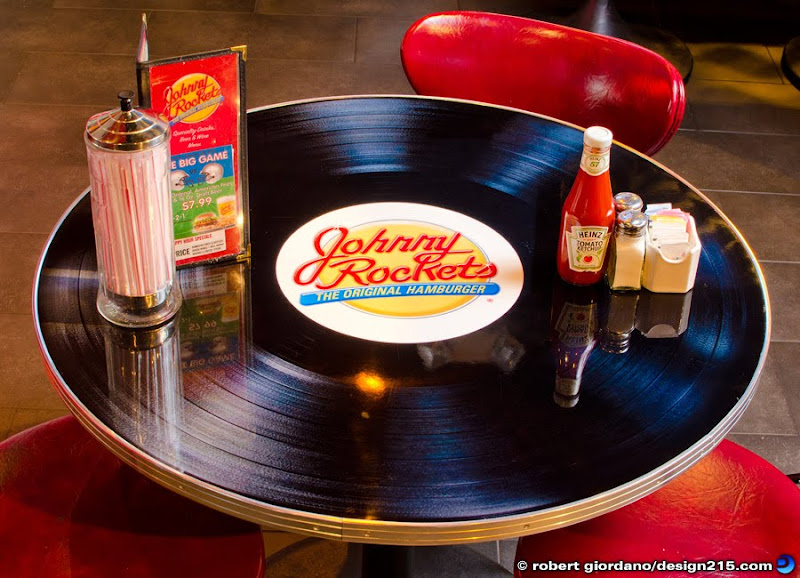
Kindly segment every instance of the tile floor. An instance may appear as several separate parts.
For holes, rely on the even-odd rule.
[[[0,215],[0,439],[66,412],[52,389],[40,362],[30,315],[30,288],[40,250],[60,214],[88,183],[82,139],[83,125],[90,114],[113,107],[118,90],[134,86],[134,58],[141,11],[148,12],[152,56],[159,57],[248,43],[247,83],[249,107],[316,96],[368,93],[412,93],[400,66],[398,49],[403,32],[418,17],[437,10],[481,9],[534,17],[568,13],[579,3],[550,0],[293,0],[134,0],[124,3],[101,0],[0,0],[0,166],[7,177],[0,193],[5,210]],[[618,4],[624,16],[673,25],[688,41],[696,63],[687,88],[689,105],[681,131],[656,158],[689,180],[709,196],[731,217],[752,245],[767,278],[773,307],[772,343],[756,399],[730,437],[788,472],[800,471],[800,279],[800,259],[791,235],[800,207],[800,93],[783,78],[779,64],[783,43],[800,30],[796,3],[779,0],[760,4],[753,14],[725,11],[727,21],[717,22],[721,9],[696,12],[686,20],[690,3],[649,3],[646,10],[631,2]],[[449,575],[476,575],[468,562],[474,551],[493,561],[480,575],[508,575],[514,545],[506,542],[448,554],[458,561]],[[306,548],[329,551],[327,560],[347,560],[340,545],[304,541]],[[279,552],[272,568],[280,575],[300,575],[292,564],[281,574]],[[267,533],[267,541],[273,551],[287,540]],[[330,567],[324,572],[305,575],[337,575]],[[431,557],[429,549],[417,557]]]

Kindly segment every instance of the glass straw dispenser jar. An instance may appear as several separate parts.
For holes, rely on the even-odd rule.
[[[97,301],[97,309],[103,317],[115,324],[128,327],[152,326],[164,322],[177,312],[181,304],[181,296],[175,273],[174,241],[169,173],[170,166],[169,129],[165,123],[133,108],[133,92],[119,92],[120,108],[96,115],[87,122],[85,136],[91,184],[91,202],[97,254],[97,263],[100,283]]]

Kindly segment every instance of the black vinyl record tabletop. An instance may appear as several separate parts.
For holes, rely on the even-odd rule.
[[[66,212],[43,253],[34,293],[34,314],[43,355],[57,390],[82,423],[118,455],[165,486],[224,511],[271,526],[335,539],[390,544],[439,544],[531,534],[593,517],[645,495],[696,462],[727,434],[751,400],[769,340],[769,307],[763,278],[750,249],[731,223],[692,186],[652,160],[615,143],[610,157],[613,191],[636,191],[648,202],[670,202],[694,215],[703,247],[694,288],[687,296],[638,295],[637,318],[658,308],[685,324],[679,337],[646,337],[647,327],[633,331],[627,353],[611,353],[597,344],[586,357],[579,388],[566,402],[554,393],[560,349],[553,330],[554,308],[566,302],[597,303],[599,335],[610,321],[612,302],[605,285],[579,292],[553,280],[560,208],[579,166],[583,132],[572,126],[520,111],[454,100],[407,97],[347,97],[290,103],[248,113],[251,260],[178,272],[186,300],[179,319],[152,331],[129,332],[115,329],[98,315],[95,305],[98,281],[89,197],[86,193]],[[500,319],[467,335],[437,342],[389,343],[352,337],[314,322],[290,304],[278,285],[275,262],[285,241],[301,226],[320,215],[349,206],[390,202],[416,203],[448,209],[480,221],[504,237],[519,256],[525,275],[519,298]],[[218,330],[227,310],[234,318],[232,331]]]

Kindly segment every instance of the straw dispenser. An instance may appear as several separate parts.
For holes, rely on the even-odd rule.
[[[119,92],[120,108],[95,115],[87,121],[85,136],[91,184],[91,200],[100,284],[97,301],[97,309],[103,317],[115,324],[128,327],[152,326],[164,322],[177,312],[181,304],[181,296],[175,273],[174,239],[169,174],[170,166],[169,127],[158,119],[133,108],[133,91]]]

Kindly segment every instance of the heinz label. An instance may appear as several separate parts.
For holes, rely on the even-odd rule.
[[[283,293],[295,308],[315,322],[340,333],[373,341],[399,343],[415,343],[443,340],[471,333],[495,321],[513,306],[522,290],[523,272],[519,257],[509,243],[493,229],[465,215],[437,207],[407,203],[374,203],[343,208],[321,216],[303,225],[286,240],[277,258],[276,275]]]
[[[610,158],[610,148],[606,149],[602,149],[585,146],[582,155],[580,165],[583,170],[590,175],[597,176],[609,170]]]
[[[144,63],[143,70],[146,76],[150,109],[171,125],[171,164],[170,179],[172,199],[176,263],[182,265],[236,256],[245,252],[247,247],[246,214],[246,179],[242,169],[245,134],[241,118],[243,104],[241,54],[235,50],[190,57]]]
[[[594,272],[602,269],[609,238],[608,228],[593,226],[573,226],[571,230],[564,233],[566,235],[570,269],[574,271],[589,271]]]

